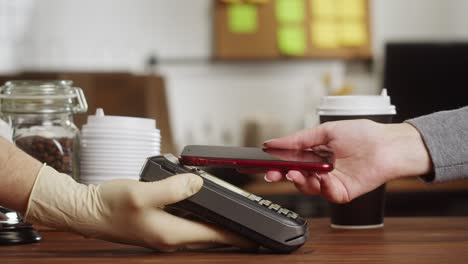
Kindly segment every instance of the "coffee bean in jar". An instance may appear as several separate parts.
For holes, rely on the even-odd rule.
[[[13,132],[13,139],[17,146],[35,158],[61,172],[69,175],[79,182],[79,167],[80,137],[79,130],[73,122],[73,115],[87,112],[87,104],[82,89],[74,86],[72,81],[66,80],[52,80],[48,81],[36,80],[19,80],[15,81],[9,81],[0,87],[0,119],[11,125]]]
[[[39,136],[25,136],[27,137],[18,138],[15,142],[17,146],[30,155],[40,161],[52,167],[58,171],[64,173],[71,175],[73,171],[73,167],[74,139],[65,137],[57,138],[50,138]]]

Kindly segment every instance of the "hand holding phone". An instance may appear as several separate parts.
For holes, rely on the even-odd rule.
[[[333,157],[330,153],[320,152],[320,153],[309,150],[299,150],[277,149],[240,147],[216,146],[188,145],[183,150],[181,156],[181,162],[186,165],[197,166],[206,166],[234,168],[245,171],[265,172],[275,170],[285,172],[292,170],[322,172],[328,172],[333,170]]]

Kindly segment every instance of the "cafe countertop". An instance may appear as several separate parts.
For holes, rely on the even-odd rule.
[[[310,230],[310,237],[308,242],[302,247],[293,253],[285,255],[274,254],[264,251],[253,253],[240,252],[234,249],[222,249],[200,252],[159,253],[133,246],[117,244],[91,239],[86,239],[73,234],[46,229],[40,229],[43,238],[42,242],[35,244],[15,246],[0,246],[0,263],[4,264],[17,263],[42,263],[46,264],[63,263],[67,264],[80,263],[182,263],[320,263],[410,263],[414,264],[421,263],[468,263],[468,217],[454,217],[432,218],[420,217],[422,218],[386,218],[384,228],[371,230],[333,230],[328,226],[329,220],[325,218],[309,220]]]

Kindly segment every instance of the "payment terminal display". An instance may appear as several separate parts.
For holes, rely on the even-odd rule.
[[[271,201],[267,200],[243,190],[201,170],[193,167],[181,165],[176,157],[170,154],[166,154],[149,158],[143,168],[140,177],[140,181],[149,182],[158,181],[182,173],[193,173],[202,177],[204,183],[200,191],[187,199],[169,206],[175,209],[187,211],[208,222],[213,223],[249,239],[270,250],[280,253],[288,253],[302,246],[308,238],[308,223],[296,213],[280,206]]]

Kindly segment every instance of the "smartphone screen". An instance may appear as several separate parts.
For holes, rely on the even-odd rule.
[[[280,170],[284,171],[291,170],[320,171],[329,171],[333,170],[333,154],[326,152],[316,152],[308,150],[297,150],[275,149],[258,148],[236,147],[216,146],[190,145],[185,147],[181,155],[181,162],[186,165],[199,166],[230,167],[245,169],[254,169],[257,171]]]

